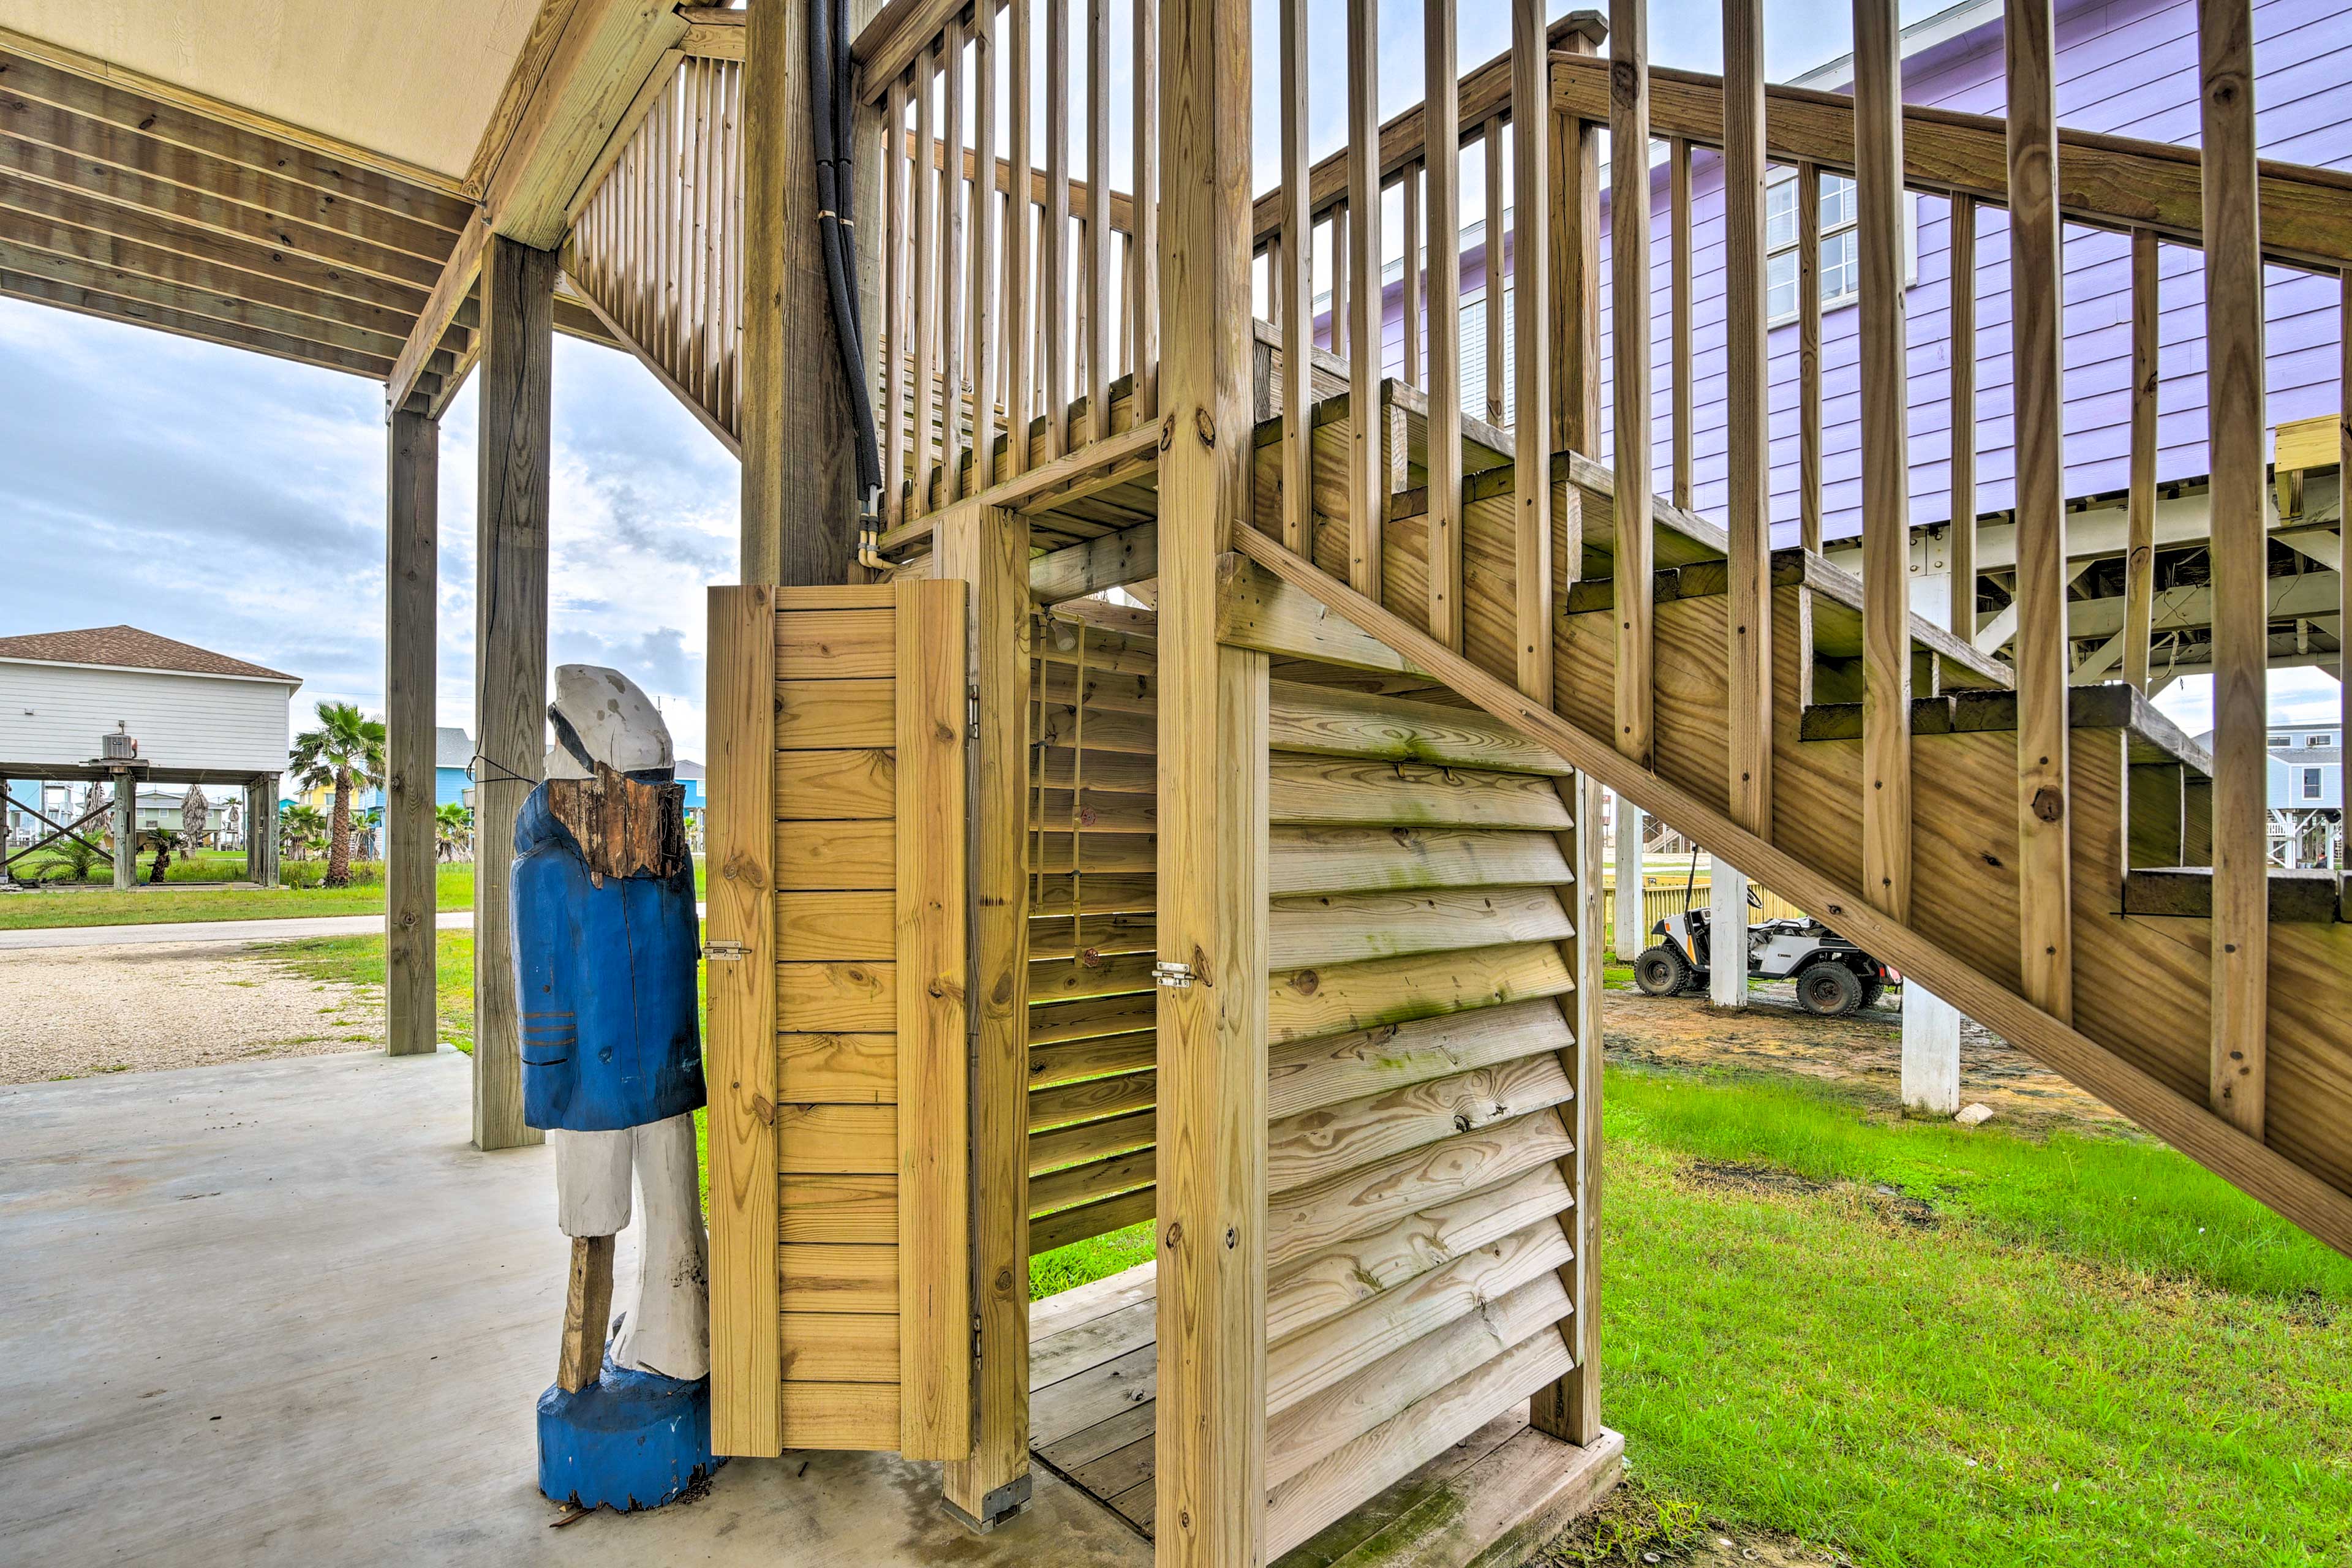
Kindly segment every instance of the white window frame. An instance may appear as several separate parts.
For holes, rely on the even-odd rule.
[[[1918,280],[1918,193],[1906,191],[1904,209],[1905,287],[1915,286]],[[1801,242],[1801,224],[1797,224],[1790,240],[1777,247],[1769,245],[1768,217],[1765,289],[1769,300],[1772,264],[1779,257],[1793,255]],[[1859,302],[1858,268],[1855,286],[1835,296],[1823,298],[1821,308],[1823,313],[1852,307]],[[1832,242],[1855,230],[1858,214],[1834,225],[1822,225],[1819,238],[1825,250]],[[1771,194],[1779,187],[1795,185],[1799,177],[1797,169],[1789,166],[1768,176],[1766,183],[1768,213]],[[1795,322],[1801,318],[1801,300],[1797,307],[1768,317],[1769,328]],[[1851,177],[1823,170],[1822,181],[1843,180],[1851,184]],[[1848,208],[1853,211],[1853,204],[1849,196]]]

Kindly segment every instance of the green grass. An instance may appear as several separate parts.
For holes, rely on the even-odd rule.
[[[2352,1551],[2352,1394],[2341,1373],[2352,1346],[2352,1266],[2167,1149],[2135,1139],[2054,1133],[2043,1139],[1904,1120],[1835,1091],[1782,1080],[1700,1079],[1623,1068],[1605,1083],[1609,1184],[1603,1212],[1603,1400],[1649,1495],[1734,1529],[1784,1533],[1835,1548],[1859,1564],[2341,1563]]]
[[[164,886],[119,894],[109,888],[0,895],[0,930],[380,914],[385,904],[379,868],[371,883],[342,889],[215,889],[168,879]],[[474,867],[469,863],[440,865],[436,870],[436,907],[443,910],[471,909],[474,898]],[[697,893],[700,898],[706,879],[703,862],[696,860]]]
[[[1034,1300],[1102,1279],[1150,1260],[1155,1253],[1153,1224],[1146,1222],[1038,1255],[1031,1260],[1030,1297]]]

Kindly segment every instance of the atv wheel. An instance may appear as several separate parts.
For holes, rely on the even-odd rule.
[[[1634,979],[1642,992],[1654,996],[1671,996],[1678,994],[1691,983],[1691,972],[1687,963],[1675,950],[1663,945],[1647,949],[1638,956],[1634,965]]]
[[[1862,1003],[1864,992],[1863,983],[1852,971],[1836,963],[1821,963],[1805,971],[1796,982],[1800,1002],[1809,1012],[1821,1016],[1841,1016],[1853,1013]]]

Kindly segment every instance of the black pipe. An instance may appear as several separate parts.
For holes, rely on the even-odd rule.
[[[843,177],[847,165],[841,151],[852,139],[846,132],[853,87],[853,66],[845,30],[846,16],[826,0],[814,0],[808,7],[808,57],[819,234],[839,359],[850,395],[860,490],[867,510],[882,480],[854,288],[855,246],[839,213],[849,193]]]

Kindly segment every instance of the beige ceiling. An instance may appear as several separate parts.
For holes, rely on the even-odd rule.
[[[0,0],[0,26],[452,176],[463,176],[538,9],[538,0]]]

